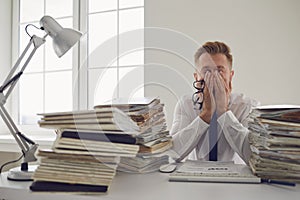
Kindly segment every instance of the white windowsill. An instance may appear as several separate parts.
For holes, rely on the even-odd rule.
[[[21,152],[21,150],[18,145],[13,136],[9,134],[4,134],[0,135],[0,152]],[[46,135],[32,136],[29,138],[35,142],[35,143],[39,144],[39,148],[51,148],[54,140],[55,140],[55,134],[50,134],[52,135]]]

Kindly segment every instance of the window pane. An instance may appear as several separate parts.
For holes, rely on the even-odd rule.
[[[42,0],[20,0],[20,22],[37,21],[39,21],[44,15],[44,1]]]
[[[119,21],[120,25],[119,26],[119,30],[120,34],[124,32],[133,30],[138,29],[144,28],[144,8],[136,8],[138,9],[121,10],[119,14]]]
[[[119,0],[119,8],[124,8],[133,7],[140,6],[144,6],[144,0]]]
[[[138,65],[144,63],[144,49],[143,51],[144,43],[144,30],[143,32],[144,24],[144,8],[139,8],[137,9],[133,9],[120,11],[120,25],[119,29],[120,33],[119,49],[119,53],[121,57],[119,61],[119,66],[126,65]]]
[[[24,71],[25,73],[32,72],[41,72],[43,69],[43,61],[44,53],[43,46],[40,46],[42,47],[38,48],[30,61],[25,71]],[[25,48],[28,44],[30,40],[30,37],[26,34],[25,30],[25,26],[28,24],[24,25],[21,25],[20,28],[20,34],[19,32],[20,38],[20,42],[19,55],[21,55]],[[34,46],[33,43],[22,61],[20,65],[21,66],[23,65],[26,59],[29,55],[32,50],[33,50]],[[30,31],[28,27],[29,34],[36,34],[33,32],[34,33],[29,32],[34,30],[35,29],[30,29]]]
[[[47,37],[46,40],[47,40],[45,46],[46,46],[45,51],[46,55],[45,60],[45,67],[46,71],[59,70],[72,69],[72,49],[69,50],[65,55],[60,58],[55,54],[52,43],[52,39],[49,37]],[[62,26],[68,28],[72,28],[73,19],[71,18],[67,18],[65,19],[61,19],[56,21]]]
[[[95,105],[97,105],[117,97],[117,69],[115,68],[104,68],[102,69],[95,69],[89,70],[89,91],[88,95],[89,99],[89,108],[91,108]]]
[[[72,110],[73,97],[72,94],[72,74],[73,73],[70,71],[65,72],[45,73],[45,112],[51,112],[68,111]]]
[[[130,98],[137,97],[143,97],[144,95],[144,68],[145,67],[142,66],[138,67],[132,67],[120,68],[119,71],[119,83],[120,97]]]
[[[31,37],[31,36],[35,35],[42,38],[43,37],[46,35],[45,31],[40,30],[40,26],[39,22],[31,22],[29,23],[21,24],[19,27],[19,34],[21,42],[20,45],[20,49],[23,50],[27,45]],[[27,30],[28,34],[27,34],[25,29],[28,24]],[[34,26],[31,26],[32,25]],[[34,27],[35,26],[37,27]]]
[[[143,64],[144,62],[144,50],[142,49],[143,50],[138,50],[127,53],[120,56],[119,66],[120,65],[121,66],[125,66],[136,65]]]
[[[36,124],[39,117],[35,114],[43,112],[43,74],[24,74],[20,79],[20,102],[19,100],[20,106],[20,110],[19,114],[20,118],[20,124]]]
[[[59,17],[73,16],[73,0],[46,0],[46,15],[49,15],[54,18]]]
[[[96,12],[111,10],[116,10],[117,8],[117,0],[89,0],[89,13]]]
[[[106,67],[108,63],[106,62],[111,62],[117,58],[117,36],[116,38],[117,30],[117,17],[116,12],[111,12],[107,13],[94,14],[89,16],[89,36],[88,41],[89,49],[88,47],[89,55],[89,66],[92,67],[98,66],[99,67]]]

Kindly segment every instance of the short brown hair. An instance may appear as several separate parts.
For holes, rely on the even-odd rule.
[[[222,42],[214,41],[216,42],[207,42],[202,46],[198,49],[194,56],[195,62],[196,63],[198,63],[198,60],[202,54],[207,53],[212,54],[212,55],[220,53],[225,55],[230,65],[230,69],[232,68],[232,64],[233,60],[230,48],[229,47],[229,46]]]

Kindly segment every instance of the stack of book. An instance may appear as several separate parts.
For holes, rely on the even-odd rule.
[[[139,150],[139,145],[136,144],[136,139],[126,133],[138,132],[139,128],[124,112],[116,108],[105,111],[99,111],[91,110],[87,111],[65,112],[40,114],[44,117],[39,121],[41,127],[53,128],[56,129],[57,137],[51,150],[40,150],[38,155],[42,157],[40,165],[33,176],[34,181],[31,187],[31,191],[73,192],[81,192],[86,193],[105,192],[107,191],[116,173],[117,165],[119,162],[119,157],[135,157]]]
[[[100,193],[107,192],[116,172],[117,165],[119,161],[118,157],[88,155],[80,154],[73,154],[72,151],[65,151],[65,153],[58,153],[53,150],[39,150],[38,154],[41,158],[41,163],[38,167],[33,176],[34,182],[31,184],[30,189],[37,192],[58,192],[87,193]]]
[[[250,160],[250,165],[254,174],[255,174],[263,178],[284,180],[287,181],[300,182],[300,107],[296,106],[269,106],[267,107],[260,107],[256,109],[250,114],[248,123],[250,132],[249,135],[249,139],[251,146],[252,154]]]

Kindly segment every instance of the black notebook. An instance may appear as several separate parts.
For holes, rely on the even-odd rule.
[[[107,192],[108,186],[95,185],[81,184],[73,184],[57,182],[39,181],[34,181],[30,187],[31,192],[32,191],[45,192],[73,192],[96,193],[100,193]]]

